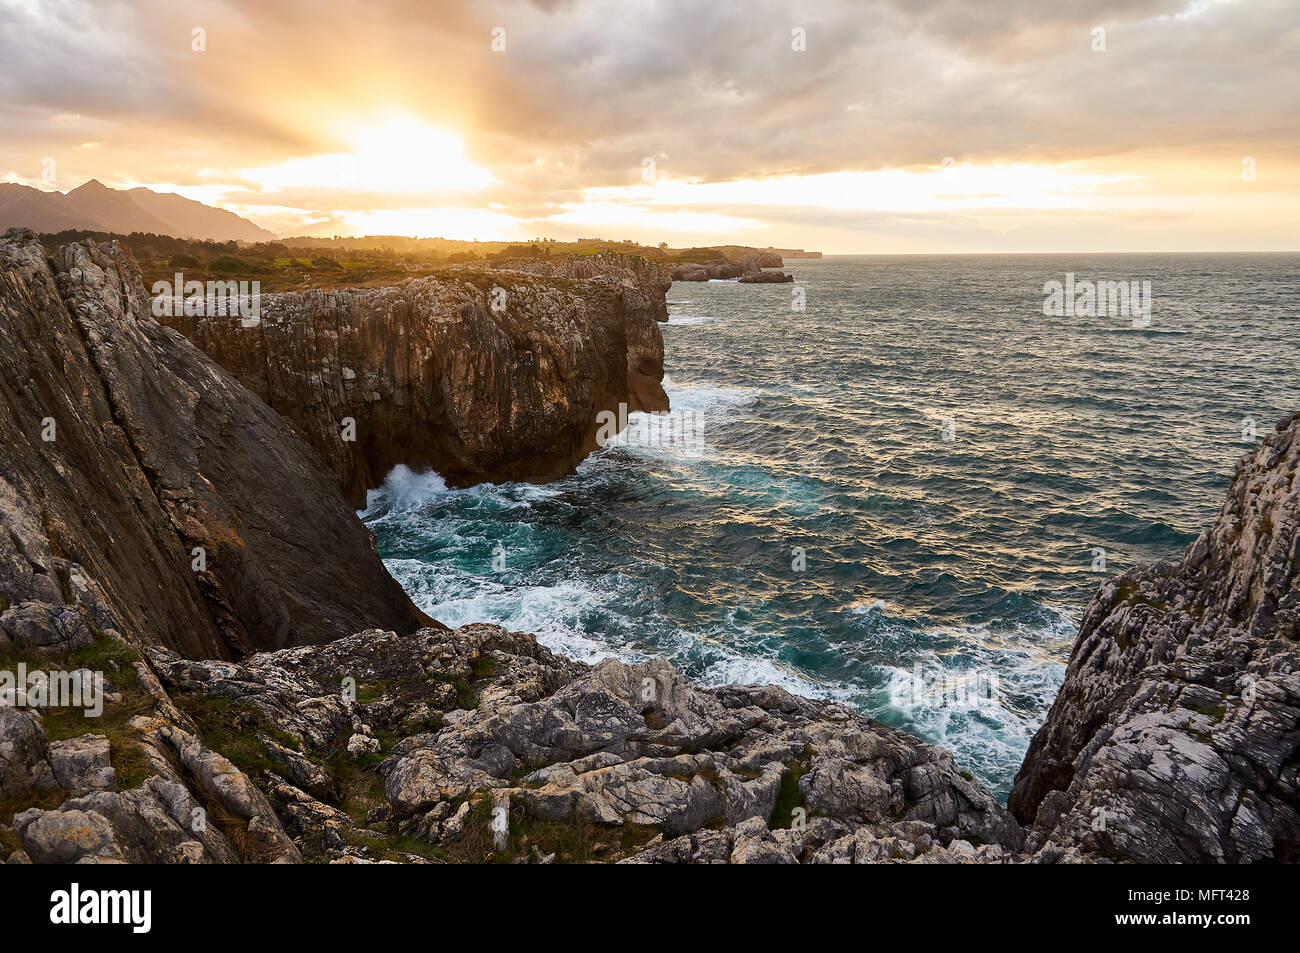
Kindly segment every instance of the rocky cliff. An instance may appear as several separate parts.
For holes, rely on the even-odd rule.
[[[737,260],[721,257],[714,261],[684,263],[672,265],[670,269],[670,275],[673,281],[703,281],[723,279],[736,279],[748,275],[761,274],[762,260],[757,255]],[[777,258],[776,267],[782,263]]]
[[[0,671],[41,668],[106,678],[99,716],[37,697],[29,682],[0,692],[0,853],[8,862],[613,861],[636,863],[981,863],[1083,861],[1285,861],[1297,859],[1298,617],[1300,414],[1241,463],[1220,517],[1176,565],[1160,564],[1106,582],[1087,611],[1061,694],[1033,743],[1006,811],[946,753],[834,703],[800,699],[773,687],[697,688],[662,660],[589,666],[552,655],[531,636],[477,624],[453,631],[421,620],[383,569],[331,473],[277,415],[174,331],[152,321],[129,252],[117,246],[71,245],[50,263],[28,233],[8,234],[0,248]],[[461,271],[376,292],[286,296],[258,336],[271,396],[301,388],[332,414],[380,404],[366,422],[418,440],[421,426],[509,405],[502,361],[521,375],[527,401],[565,381],[569,398],[529,405],[533,424],[491,422],[498,441],[579,427],[574,405],[629,394],[629,370],[656,357],[654,339],[626,329],[657,317],[656,279],[628,264],[531,262],[496,272]],[[233,319],[189,329],[218,352],[234,345]],[[440,446],[492,459],[466,428]],[[502,287],[518,310],[503,317],[480,297]],[[425,417],[402,411],[410,405],[416,379]],[[206,569],[192,567],[195,548],[207,553]]]
[[[495,270],[462,266],[392,287],[262,295],[261,322],[253,328],[225,317],[163,317],[290,422],[335,472],[349,501],[357,508],[396,464],[435,469],[454,486],[485,481],[551,479],[563,475],[595,448],[600,412],[668,410],[663,385],[663,346],[657,322],[667,318],[664,294],[671,281],[643,259],[605,254],[570,262],[517,262]]]
[[[407,633],[427,622],[382,567],[371,538],[342,499],[332,475],[279,417],[175,332],[156,323],[130,253],[119,245],[70,244],[50,262],[31,233],[11,229],[0,242],[0,646],[86,645],[99,632],[113,630],[139,645],[166,645],[192,656],[229,658],[280,645],[328,641],[384,619],[384,626]]]
[[[1189,547],[1178,564],[1160,563],[1131,571],[1104,584],[1086,611],[1061,691],[1030,748],[1008,804],[1028,830],[1030,848],[1042,848],[1044,858],[1078,856],[1144,862],[1300,861],[1300,485],[1300,414],[1279,423],[1276,432],[1238,464],[1227,499],[1215,523]]]
[[[742,283],[784,283],[793,281],[793,276],[777,271],[765,271],[764,269],[781,268],[784,260],[777,254],[768,251],[736,257],[723,257],[705,262],[691,262],[672,265],[668,271],[673,281],[699,281],[736,279]]]
[[[103,713],[95,717],[39,699],[29,683],[13,686],[0,709],[0,841],[8,861],[267,862],[449,859],[807,862],[1008,859],[1022,844],[1019,824],[946,753],[833,704],[801,700],[774,688],[697,689],[666,663],[585,665],[553,656],[531,637],[487,626],[415,628],[416,614],[383,569],[330,473],[274,413],[174,330],[155,323],[128,251],[118,246],[70,245],[51,264],[26,233],[0,243],[4,386],[0,571],[0,666],[104,674]],[[389,463],[458,460],[466,477],[489,466],[505,473],[516,442],[534,459],[520,474],[544,471],[543,440],[568,441],[552,464],[570,466],[599,407],[660,405],[664,274],[632,260],[515,263],[492,274],[465,270],[380,291],[277,296],[257,329],[232,317],[191,323],[186,329],[288,411],[356,490],[375,481]],[[353,414],[360,432],[387,430],[346,469],[332,429]],[[47,417],[58,432],[47,444],[38,435]],[[196,549],[206,552],[205,569],[190,566]],[[235,360],[241,346],[258,360]]]

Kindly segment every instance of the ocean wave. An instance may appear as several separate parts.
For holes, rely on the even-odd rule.
[[[1240,447],[1231,439],[1244,415],[1266,422],[1300,404],[1297,387],[1280,380],[1265,393],[1258,388],[1259,352],[1282,367],[1296,355],[1296,340],[1277,319],[1243,307],[1208,278],[1170,326],[1093,328],[1024,319],[1023,288],[1041,286],[1040,264],[1000,258],[965,263],[984,278],[954,287],[940,264],[834,261],[801,263],[817,281],[805,312],[789,311],[731,281],[679,285],[670,323],[709,323],[701,331],[664,332],[671,428],[690,415],[702,426],[703,445],[609,446],[588,457],[573,474],[541,489],[515,484],[448,490],[436,476],[397,470],[371,498],[364,516],[379,538],[381,556],[423,609],[446,622],[489,621],[537,634],[552,650],[587,660],[662,655],[703,684],[773,683],[806,697],[832,698],[955,752],[959,763],[1004,794],[1060,683],[1081,612],[1102,578],[1089,570],[1093,547],[1105,547],[1113,570],[1181,552],[1187,532],[1211,519]],[[1247,349],[1221,325],[1223,313],[1235,314],[1261,350]],[[932,307],[915,289],[931,286],[953,289],[953,299]],[[1179,289],[1178,262],[1153,263]],[[499,543],[509,553],[503,570],[493,572],[492,553]],[[795,547],[806,549],[806,568],[794,571]],[[956,439],[943,440],[943,420],[952,416]],[[634,413],[628,423],[640,433],[650,418]],[[1123,345],[1132,332],[1144,336],[1140,350]],[[957,699],[941,695],[945,677]]]

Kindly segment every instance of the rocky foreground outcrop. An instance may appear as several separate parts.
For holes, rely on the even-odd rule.
[[[1213,526],[1188,548],[1181,561],[1136,569],[1105,583],[1086,611],[1061,691],[1031,746],[1008,804],[1027,828],[1030,849],[1041,848],[1046,857],[1075,853],[1088,857],[1150,863],[1300,861],[1300,484],[1300,414],[1278,423],[1277,431],[1238,463],[1227,500]]]
[[[1017,822],[976,782],[956,768],[949,754],[832,703],[812,702],[771,687],[696,688],[662,659],[631,666],[611,659],[592,667],[555,656],[529,636],[477,624],[454,631],[427,629],[408,637],[371,629],[332,643],[257,654],[239,663],[189,660],[158,647],[133,660],[124,646],[100,648],[116,664],[106,716],[86,733],[51,742],[37,716],[0,707],[0,799],[30,799],[0,834],[10,862],[467,861],[689,863],[1003,862],[1014,857],[1022,839]]]
[[[377,623],[405,633],[429,623],[385,571],[369,534],[344,501],[330,472],[278,416],[177,333],[156,323],[130,252],[115,243],[68,245],[50,262],[32,233],[11,229],[0,242],[0,650],[89,644],[100,632],[120,632],[138,645],[166,645],[193,656],[227,658],[291,644],[328,641]]]
[[[342,484],[346,498],[358,508],[396,464],[438,471],[452,486],[487,481],[552,479],[564,475],[595,448],[601,412],[667,411],[669,402],[663,388],[663,345],[658,323],[667,317],[664,295],[671,281],[644,259],[607,253],[572,262],[519,262],[492,269],[462,266],[390,287],[312,291],[262,295],[260,322],[253,327],[224,316],[163,317],[280,414],[314,447]]]

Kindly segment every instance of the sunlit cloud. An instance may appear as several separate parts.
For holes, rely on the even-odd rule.
[[[474,164],[465,155],[462,140],[451,132],[433,127],[413,116],[399,115],[380,122],[350,120],[337,123],[352,147],[347,151],[295,158],[268,167],[240,169],[239,175],[269,193],[291,186],[396,192],[413,192],[431,189],[454,190],[481,189],[497,181],[491,172]]]
[[[339,211],[336,217],[351,227],[353,235],[402,235],[416,237],[437,237],[466,240],[507,240],[518,235],[518,223],[512,217],[488,211],[459,208],[409,208],[366,211]]]
[[[747,233],[768,228],[766,224],[756,219],[680,209],[660,210],[648,207],[634,188],[626,190],[630,194],[622,195],[618,189],[592,190],[603,194],[591,196],[591,200],[571,206],[563,212],[537,221],[549,225],[572,225],[596,228],[632,229],[645,234],[660,232],[693,232],[718,234]]]
[[[1051,249],[1228,250],[1300,248],[1300,10],[1292,0],[1086,0],[1054,5],[1035,0],[824,0],[792,7],[783,0],[726,0],[691,6],[677,0],[451,3],[433,9],[414,0],[332,0],[312,10],[257,0],[206,0],[209,52],[191,51],[192,10],[165,0],[129,0],[104,6],[90,22],[79,2],[0,0],[0,60],[6,64],[6,95],[0,98],[0,171],[7,181],[66,192],[93,177],[115,187],[141,185],[224,207],[282,235],[373,232],[508,239],[602,235],[651,243],[768,243],[828,251],[1005,251]],[[509,51],[492,53],[487,38],[498,23],[509,27]],[[790,49],[790,20],[808,28],[806,53]],[[639,180],[646,155],[659,161],[655,185]],[[1092,49],[1097,26],[1106,28],[1105,51]],[[47,157],[57,160],[57,179],[44,175]]]
[[[589,202],[636,204],[644,206],[771,206],[890,211],[929,211],[946,209],[1087,207],[1092,204],[1100,187],[1125,180],[1124,175],[1095,173],[1023,164],[987,165],[982,166],[951,164],[929,169],[889,169],[874,171],[856,171],[707,183],[665,179],[649,185],[589,189],[584,195]]]

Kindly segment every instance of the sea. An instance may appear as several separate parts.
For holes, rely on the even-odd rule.
[[[665,657],[700,684],[772,683],[805,697],[833,699],[953,752],[958,764],[1003,798],[1061,683],[1083,610],[1105,576],[1160,558],[1175,560],[1218,513],[1236,461],[1300,402],[1300,256],[1296,255],[1112,255],[833,256],[785,262],[790,284],[675,283],[664,332],[670,415],[631,415],[628,430],[557,482],[448,488],[437,474],[395,469],[362,513],[390,570],[424,611],[451,626],[484,621],[535,634],[550,649],[580,659]]]

